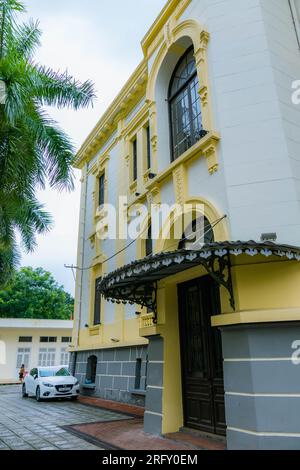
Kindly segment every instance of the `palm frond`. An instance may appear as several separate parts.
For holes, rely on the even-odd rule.
[[[0,289],[4,288],[12,278],[15,271],[16,270],[20,260],[20,254],[15,242],[15,241],[9,246],[5,247],[0,244]]]
[[[8,38],[11,37],[13,31],[16,25],[15,21],[16,13],[25,12],[25,7],[23,3],[17,0],[0,0],[0,59],[3,58],[6,47],[6,39],[8,43],[9,42]]]
[[[72,108],[76,110],[92,105],[93,100],[95,96],[94,84],[89,80],[82,83],[74,79],[67,71],[63,73],[53,71],[52,69],[44,67],[45,66],[36,65],[37,83],[40,83],[34,88],[34,93],[41,105],[55,106],[59,108]]]
[[[28,23],[24,23],[24,24],[18,27],[14,39],[14,47],[18,55],[24,58],[29,59],[31,58],[36,50],[40,45],[41,31],[39,28],[39,21],[34,22],[31,18]]]

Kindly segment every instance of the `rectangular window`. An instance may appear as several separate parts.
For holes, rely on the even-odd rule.
[[[105,175],[104,173],[98,178],[99,182],[99,198],[98,203],[99,201],[99,206],[102,206],[105,202]]]
[[[136,181],[137,179],[137,138],[135,138],[132,142],[132,162],[133,168],[132,166],[133,176],[133,181]]]
[[[61,340],[62,343],[71,343],[72,341],[72,337],[62,337]]]
[[[31,343],[32,341],[32,337],[28,336],[20,336],[19,338],[19,342],[22,343]]]
[[[153,250],[152,232],[152,229],[150,224],[148,228],[147,237],[145,242],[146,250],[145,248],[146,256],[147,256],[152,254]]]
[[[18,348],[17,353],[17,360],[16,367],[19,369],[24,363],[25,370],[29,368],[30,352],[31,352],[30,348]]]
[[[40,337],[40,343],[56,343],[57,341],[57,337]]]
[[[69,352],[68,352],[66,347],[62,348],[61,349],[60,364],[68,366],[69,364]]]
[[[39,349],[38,366],[47,367],[55,366],[55,362],[56,350],[55,348],[41,348]]]
[[[300,48],[300,0],[291,0],[289,1],[292,15],[296,33],[298,44]]]
[[[135,388],[136,390],[140,390],[141,384],[141,376],[142,364],[142,360],[141,358],[137,358],[136,361],[135,382]]]
[[[150,169],[151,167],[151,137],[150,130],[150,126],[149,124],[146,128],[146,134],[147,152],[147,169]]]
[[[94,325],[99,325],[101,322],[101,294],[99,290],[97,289],[97,285],[101,280],[102,278],[100,277],[95,280],[95,285],[94,304]]]

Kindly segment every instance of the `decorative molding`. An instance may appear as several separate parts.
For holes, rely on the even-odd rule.
[[[157,186],[152,187],[147,194],[147,201],[150,212],[151,210],[151,204],[159,204],[160,202],[160,185],[155,185]]]
[[[165,31],[165,24],[171,21],[175,23],[180,19],[180,17],[184,11],[191,2],[191,0],[169,0],[149,30],[144,37],[142,41],[142,47],[145,57],[149,58],[155,51],[159,46],[164,39]]]
[[[76,156],[74,166],[82,169],[83,163],[93,157],[97,151],[109,138],[113,131],[115,131],[118,127],[118,122],[126,113],[128,114],[141,98],[144,95],[148,78],[147,61],[143,60],[131,76],[111,105],[100,119],[79,150]]]
[[[218,163],[217,147],[219,140],[219,139],[215,137],[211,139],[210,140],[205,147],[204,145],[202,150],[203,154],[205,157],[207,162],[208,170],[210,174],[214,174],[218,169],[219,164]]]
[[[186,198],[186,170],[183,164],[182,164],[176,168],[173,172],[173,179],[174,185],[175,199],[176,203],[181,205],[182,207],[184,203]]]
[[[100,325],[95,326],[89,327],[89,335],[91,336],[95,336],[99,335],[100,331]]]
[[[207,107],[208,103],[208,87],[206,86],[202,86],[199,90],[200,100],[201,98],[202,108],[203,108]]]
[[[154,318],[152,313],[150,314],[146,314],[141,316],[140,321],[140,328],[146,328],[153,327],[154,325]]]

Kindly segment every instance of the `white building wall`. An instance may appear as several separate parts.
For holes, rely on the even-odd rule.
[[[259,239],[262,232],[277,232],[279,242],[299,244],[299,232],[300,216],[297,190],[292,181],[298,173],[298,163],[295,158],[291,166],[291,155],[299,154],[298,149],[300,120],[298,111],[288,104],[288,88],[291,88],[291,81],[298,69],[300,76],[299,56],[287,0],[227,0],[219,1],[194,0],[183,15],[182,20],[189,18],[197,19],[210,33],[210,39],[208,51],[209,75],[212,93],[215,127],[221,134],[221,142],[219,148],[220,163],[224,168],[224,175],[213,175],[211,179],[219,178],[219,183],[211,185],[212,196],[220,207],[228,199],[228,212],[232,239]],[[218,194],[212,188],[217,186],[225,191]],[[287,47],[292,51],[285,55]]]
[[[61,365],[61,354],[62,348],[68,347],[70,343],[62,343],[61,338],[64,337],[72,337],[72,327],[68,329],[46,329],[4,328],[0,328],[0,341],[4,343],[5,347],[5,364],[0,359],[0,382],[13,381],[18,379],[17,356],[19,348],[28,348],[30,349],[28,370],[38,365],[39,353],[40,348],[51,348],[55,349],[55,365]],[[40,336],[52,336],[57,337],[57,343],[40,343]],[[32,336],[32,342],[19,343],[19,336]]]

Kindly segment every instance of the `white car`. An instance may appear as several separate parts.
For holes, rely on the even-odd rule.
[[[22,394],[23,398],[30,396],[35,396],[37,401],[54,398],[71,398],[71,400],[77,400],[79,393],[79,383],[77,379],[71,375],[66,366],[59,366],[55,367],[41,367],[33,368],[28,375],[27,374],[22,386]]]

